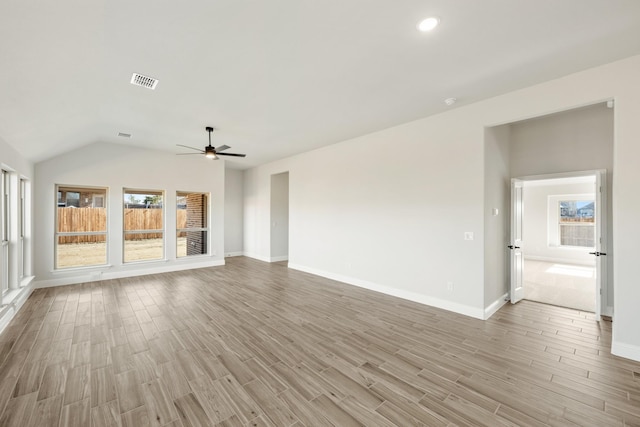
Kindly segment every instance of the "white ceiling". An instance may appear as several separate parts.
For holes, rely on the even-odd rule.
[[[640,1],[636,0],[277,0],[193,0],[189,1],[147,0],[3,0],[0,10],[0,137],[34,163],[94,142],[112,142],[184,153],[175,144],[203,147],[207,142],[206,125],[214,125],[213,145],[227,144],[248,157],[228,161],[233,168],[249,167],[409,121],[611,61],[640,53]],[[160,80],[155,92],[129,84],[132,72],[146,74]],[[432,14],[441,18],[441,24],[433,33],[418,33],[417,21]],[[458,97],[455,107],[445,107],[444,98]],[[118,138],[118,132],[132,133],[132,139]]]

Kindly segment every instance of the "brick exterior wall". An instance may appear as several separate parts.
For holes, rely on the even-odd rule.
[[[206,194],[192,193],[186,196],[187,211],[186,228],[202,228],[206,227],[207,215],[207,198]],[[205,254],[207,253],[207,231],[187,231],[187,256]]]
[[[102,196],[103,200],[103,205],[106,197],[106,193],[97,193],[93,191],[89,191],[87,192],[79,192],[78,206],[74,206],[79,208],[90,207],[105,207],[103,206],[94,206],[94,196]],[[64,190],[60,190],[60,195],[58,199],[59,207],[61,202],[63,204],[66,206],[70,206],[70,204],[67,204],[67,194],[69,191]],[[72,193],[77,193],[77,191],[72,191]]]

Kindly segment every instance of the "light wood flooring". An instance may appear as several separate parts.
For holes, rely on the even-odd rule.
[[[506,305],[489,320],[484,322],[287,269],[283,264],[269,264],[245,258],[229,258],[228,266],[36,290],[0,337],[0,426],[339,426],[575,426],[609,426],[640,425],[640,364],[610,355],[611,323],[593,321],[592,314],[525,301],[515,306]]]

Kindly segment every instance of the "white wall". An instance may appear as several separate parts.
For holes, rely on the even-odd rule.
[[[225,169],[225,205],[224,210],[225,214],[224,221],[224,250],[225,256],[235,256],[242,255],[243,251],[243,228],[244,202],[243,181],[243,170]]]
[[[489,316],[501,306],[509,289],[508,246],[509,238],[510,202],[510,125],[487,127],[485,135],[485,178],[484,191],[485,201],[484,207],[485,223],[484,257],[485,261],[484,276],[484,297],[485,317]]]
[[[558,209],[557,204],[549,203],[549,197],[554,196],[583,195],[594,197],[595,183],[583,183],[548,185],[535,185],[535,182],[527,181],[523,193],[524,210],[523,225],[523,240],[522,247],[525,258],[550,261],[591,265],[595,265],[595,257],[589,254],[590,248],[578,248],[560,247],[549,240],[549,232],[557,232],[558,226]],[[556,219],[554,223],[552,216]]]
[[[459,107],[448,112],[251,169],[245,173],[245,252],[257,258],[268,259],[270,250],[269,187],[271,174],[290,170],[290,266],[478,317],[484,317],[485,303],[485,216],[485,181],[484,148],[485,128],[571,109],[615,98],[614,185],[613,189],[615,270],[615,313],[613,350],[618,354],[640,359],[640,332],[638,325],[637,303],[640,299],[640,287],[636,286],[636,243],[640,238],[640,224],[636,220],[640,205],[636,190],[640,175],[636,164],[640,154],[640,86],[636,83],[640,68],[640,55],[473,104]],[[475,241],[463,241],[464,231],[475,232]],[[447,281],[455,283],[453,292],[447,292]],[[390,146],[397,153],[408,153],[404,155],[388,153]]]
[[[0,137],[0,164],[32,180],[34,167],[32,163],[21,156],[13,147],[8,144]]]
[[[49,286],[184,269],[224,264],[224,161],[214,162],[198,156],[179,156],[166,152],[128,147],[124,145],[99,143],[91,145],[37,164],[35,187],[35,209],[37,213],[35,225],[37,240],[35,256],[37,286]],[[54,239],[56,184],[104,187],[108,187],[108,262],[111,266],[80,269],[70,269],[54,271]],[[124,264],[122,239],[123,225],[123,188],[165,190],[165,244],[166,260]],[[176,191],[188,191],[210,193],[211,207],[211,243],[209,255],[187,257],[176,259]]]
[[[283,261],[288,259],[289,247],[288,243],[289,239],[289,172],[272,175],[271,180],[271,210],[270,214],[271,232],[271,236],[270,240],[271,246],[270,257],[271,261]]]
[[[248,170],[245,175],[245,251],[268,261],[270,247],[269,186],[272,174],[288,170],[290,187],[289,236],[289,266],[480,317],[483,317],[483,181],[467,177],[483,175],[482,137],[484,130],[480,125],[474,129],[455,126],[456,117],[440,115]],[[479,141],[475,156],[466,154],[468,141]],[[385,154],[391,144],[395,150],[411,153],[405,156]],[[476,241],[464,241],[464,231],[475,232]],[[464,267],[446,268],[456,258],[465,263]],[[447,291],[447,282],[453,282],[454,291]]]

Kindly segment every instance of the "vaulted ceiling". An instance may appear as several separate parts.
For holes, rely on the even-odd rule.
[[[35,163],[87,144],[103,141],[184,153],[176,144],[201,147],[207,144],[206,126],[214,126],[213,145],[230,145],[233,151],[247,153],[247,159],[229,159],[230,167],[245,168],[444,111],[485,98],[640,53],[640,0],[398,0],[193,0],[184,2],[161,0],[67,0],[45,1],[4,0],[0,9],[0,137]],[[129,84],[134,71],[160,80],[155,91]],[[440,25],[430,33],[417,32],[416,23],[428,16],[440,17]],[[443,101],[454,96],[459,101],[449,108]],[[133,135],[127,139],[118,136],[119,131]]]

